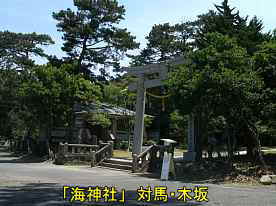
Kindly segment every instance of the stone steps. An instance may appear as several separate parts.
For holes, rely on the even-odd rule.
[[[99,165],[106,168],[111,168],[115,169],[126,170],[131,171],[132,169],[132,162],[131,160],[119,159],[115,158],[112,158],[105,160]]]

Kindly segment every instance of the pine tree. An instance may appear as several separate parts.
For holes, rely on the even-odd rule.
[[[119,61],[127,51],[138,47],[138,44],[134,41],[135,37],[130,34],[125,28],[121,28],[117,25],[124,19],[125,11],[124,7],[118,4],[117,0],[104,0],[100,1],[90,0],[74,0],[74,4],[77,8],[76,11],[68,8],[67,10],[62,10],[53,14],[53,18],[58,21],[57,27],[59,31],[63,33],[63,37],[64,43],[62,49],[64,51],[68,54],[70,58],[76,60],[78,64],[77,69],[77,73],[83,72],[83,69],[86,70],[91,67],[97,68],[99,65],[110,66],[117,68],[119,67]]]

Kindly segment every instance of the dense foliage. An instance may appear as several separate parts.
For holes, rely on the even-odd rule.
[[[131,58],[130,65],[135,66],[164,62],[178,56],[185,58],[185,64],[172,68],[166,86],[159,88],[152,88],[147,91],[158,96],[169,96],[164,100],[147,95],[146,106],[146,113],[159,116],[159,128],[161,135],[183,141],[187,134],[187,122],[189,114],[194,113],[199,131],[196,137],[200,140],[197,149],[199,154],[208,143],[208,137],[218,132],[226,138],[229,155],[233,154],[235,138],[240,146],[247,146],[248,154],[261,160],[260,143],[275,144],[276,129],[276,32],[263,32],[263,22],[257,17],[251,18],[241,16],[238,10],[230,6],[228,0],[224,0],[220,5],[215,5],[214,9],[204,14],[199,15],[195,21],[183,22],[174,24],[168,23],[154,25],[146,38],[147,42],[146,47],[141,49],[137,55],[129,55],[127,51],[138,48],[139,44],[126,28],[121,28],[119,24],[124,19],[125,8],[115,0],[103,1],[73,0],[75,8],[58,11],[53,13],[53,17],[57,22],[57,30],[62,33],[64,39],[62,50],[66,52],[66,56],[60,59],[44,52],[43,48],[54,43],[49,35],[44,34],[28,33],[16,33],[8,31],[0,31],[0,136],[11,137],[19,137],[28,135],[49,137],[48,131],[54,126],[73,127],[73,111],[75,103],[104,102],[134,110],[135,106],[136,94],[127,90],[127,85],[133,81],[133,77],[120,76],[108,78],[107,68],[111,67],[117,72],[120,68],[120,62],[125,55]],[[86,117],[92,125],[100,123],[105,127],[110,127],[110,121],[102,114]],[[43,65],[36,65],[33,57],[46,58],[50,61]],[[96,78],[96,70],[100,70],[100,75]],[[146,119],[148,125],[152,120]]]
[[[168,80],[168,86],[171,96],[170,106],[177,109],[183,117],[191,112],[195,114],[199,129],[198,139],[201,144],[197,149],[199,156],[207,141],[208,137],[219,130],[220,134],[226,138],[226,142],[230,143],[237,139],[242,146],[247,146],[248,154],[253,155],[253,147],[259,151],[260,141],[268,143],[276,137],[274,116],[275,112],[275,78],[274,53],[275,37],[274,33],[263,33],[263,22],[255,16],[251,20],[247,17],[242,17],[237,9],[230,6],[228,0],[224,0],[220,5],[215,5],[215,10],[211,10],[207,13],[199,15],[195,21],[172,25],[167,23],[154,26],[147,37],[148,43],[145,49],[141,50],[140,54],[133,57],[132,65],[141,65],[165,61],[181,54],[185,60],[185,64],[174,69]],[[234,149],[228,143],[229,153]],[[171,109],[172,115],[176,112]],[[223,124],[218,120],[222,118]]]

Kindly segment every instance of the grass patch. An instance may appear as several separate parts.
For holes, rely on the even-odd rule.
[[[131,159],[132,159],[132,153],[126,150],[114,150],[113,153],[113,157],[116,158]]]
[[[174,154],[174,156],[183,156],[183,153],[188,151],[185,149],[175,149]]]
[[[113,157],[116,158],[131,159],[132,159],[132,153],[127,151],[128,150],[114,150],[113,153]],[[188,150],[180,149],[175,149],[174,157],[175,156],[183,156],[183,152],[185,152]]]
[[[273,150],[265,150],[264,153],[265,155],[270,154],[276,154],[276,150],[275,149]]]
[[[262,151],[263,151],[265,155],[270,154],[276,154],[276,147],[262,147]]]

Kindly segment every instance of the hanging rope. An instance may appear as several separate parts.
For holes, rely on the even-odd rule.
[[[164,99],[170,97],[171,95],[170,94],[161,96],[157,95],[155,95],[147,91],[146,93],[150,96],[156,98],[160,99]]]
[[[170,94],[161,96],[157,95],[155,95],[147,91],[147,93],[146,91],[147,95],[149,95],[151,97],[158,98],[156,99],[161,99],[162,101],[162,111],[165,111],[165,99],[171,96]]]

